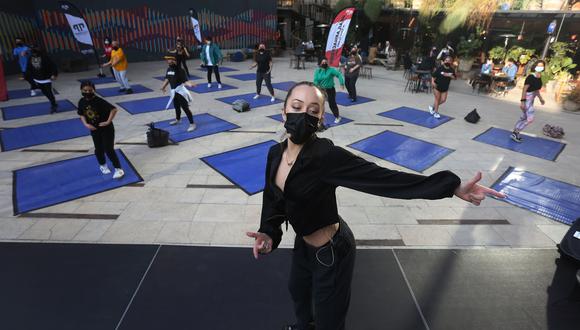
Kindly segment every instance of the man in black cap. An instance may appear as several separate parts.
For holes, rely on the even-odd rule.
[[[166,110],[168,108],[172,101],[176,112],[176,119],[169,124],[176,125],[180,123],[182,109],[186,114],[190,123],[187,131],[190,132],[196,129],[196,125],[194,122],[192,113],[189,108],[189,103],[193,100],[186,86],[193,87],[197,86],[188,80],[185,70],[177,65],[177,60],[175,54],[170,53],[163,57],[165,58],[169,66],[166,72],[166,75],[161,88],[162,92],[165,93],[167,85],[170,85],[171,90],[170,93],[170,98],[166,106]]]

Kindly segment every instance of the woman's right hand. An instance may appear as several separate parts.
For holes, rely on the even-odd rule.
[[[253,247],[253,253],[256,260],[259,254],[267,254],[272,251],[273,241],[268,235],[260,232],[247,232],[246,235],[255,239]]]
[[[520,103],[520,109],[525,112],[526,111],[525,102],[523,101],[521,102]]]
[[[92,125],[91,124],[87,124],[86,126],[90,131],[94,131],[98,129],[96,128]]]

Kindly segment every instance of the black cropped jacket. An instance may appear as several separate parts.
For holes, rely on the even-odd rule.
[[[319,229],[338,222],[339,218],[335,190],[340,186],[379,196],[402,199],[439,199],[453,196],[454,192],[461,182],[458,176],[449,171],[442,171],[429,176],[406,173],[387,169],[365,160],[340,147],[336,146],[329,140],[313,136],[303,147],[288,175],[283,192],[275,183],[276,174],[284,151],[287,145],[287,140],[271,147],[268,154],[261,220],[259,231],[268,235],[273,239],[273,249],[279,245],[282,235],[281,224],[288,220],[298,236],[307,236]]]

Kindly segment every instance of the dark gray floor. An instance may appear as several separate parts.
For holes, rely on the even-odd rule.
[[[257,261],[252,258],[250,249],[167,246],[44,244],[1,243],[0,248],[0,329],[114,329],[118,324],[120,329],[280,329],[282,324],[293,320],[292,305],[287,289],[287,280],[291,250],[279,250],[267,257]],[[501,249],[479,250],[430,250],[384,249],[380,250],[358,250],[348,324],[349,330],[394,329],[426,329],[421,313],[430,329],[580,329],[580,290],[575,284],[576,266],[558,259],[557,250],[523,250]],[[420,308],[415,303],[405,277],[410,285]]]

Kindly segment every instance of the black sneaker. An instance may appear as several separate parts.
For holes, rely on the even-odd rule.
[[[125,93],[128,94],[132,94],[133,92],[133,90],[131,89],[127,89]]]
[[[57,112],[58,105],[57,104],[53,104],[52,106],[51,104],[51,114],[53,114]]]
[[[119,94],[120,93],[126,92],[126,89],[124,88],[120,88],[119,90]]]
[[[511,134],[510,138],[514,141],[518,143],[521,143],[523,140],[520,135],[514,132],[514,133]]]

